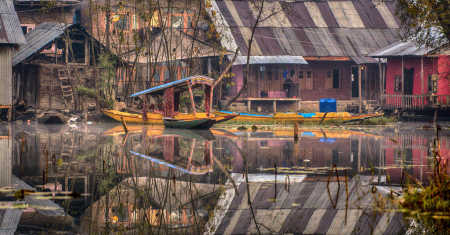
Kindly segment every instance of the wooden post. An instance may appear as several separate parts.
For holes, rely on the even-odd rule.
[[[421,57],[421,94],[425,94],[424,83],[424,67],[423,54]]]
[[[194,98],[191,83],[190,85],[190,81],[187,81],[188,88],[190,96],[191,103],[194,115],[196,115],[196,110]]]
[[[9,122],[13,120],[12,119],[13,114],[12,116],[13,112],[13,106],[11,106],[13,105],[9,106],[8,111],[8,117],[7,117]]]
[[[276,105],[276,100],[273,100],[273,112],[276,113],[277,112]]]
[[[401,86],[401,93],[403,96],[404,92],[404,58],[402,55],[401,60],[402,64],[401,71],[401,77],[402,81]]]
[[[358,87],[359,103],[359,113],[362,113],[362,83],[361,78],[362,80],[361,75],[361,67],[359,64],[358,69]]]
[[[211,86],[210,89],[210,95],[209,100],[210,98],[210,104],[208,112],[209,112],[208,114],[210,115],[213,111],[213,97],[214,87]]]
[[[381,105],[382,89],[382,70],[380,60],[382,59],[378,58],[378,62],[379,76],[379,99]]]
[[[248,112],[251,112],[251,100],[248,100],[247,102],[247,106]]]
[[[294,141],[297,142],[298,140],[298,126],[299,126],[298,122],[295,122],[294,127]]]

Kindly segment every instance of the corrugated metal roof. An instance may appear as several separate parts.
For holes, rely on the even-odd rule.
[[[398,41],[396,42],[378,50],[370,54],[370,56],[375,57],[401,56],[422,56],[427,54],[433,50],[432,48],[428,48],[424,46],[419,46],[413,41]]]
[[[17,65],[30,56],[44,47],[49,43],[58,37],[63,34],[66,29],[72,26],[71,24],[54,23],[47,22],[36,26],[36,28],[26,35],[27,44],[21,46],[16,54],[13,58],[13,66]]]
[[[26,43],[20,24],[18,17],[15,11],[13,1],[11,0],[1,0],[0,3],[0,44],[24,44]]]
[[[251,56],[317,56],[322,57],[331,56],[346,56],[358,58],[359,61],[371,61],[371,58],[364,58],[370,53],[399,40],[399,23],[395,15],[394,1],[381,1],[377,2],[369,0],[353,1],[339,0],[335,1],[266,1],[262,18],[255,32],[251,52]],[[222,43],[228,50],[233,51],[239,46],[242,57],[246,55],[248,50],[248,42],[251,35],[251,30],[256,18],[258,11],[250,1],[218,0],[212,2],[212,7],[210,11],[214,10],[217,14],[211,14],[213,22],[217,22],[216,29],[223,35]]]
[[[133,97],[145,94],[154,93],[173,87],[177,86],[184,85],[184,82],[189,81],[193,82],[198,81],[206,81],[207,83],[212,85],[214,83],[214,79],[211,78],[206,76],[200,75],[196,75],[188,77],[182,79],[163,84],[132,94],[130,97]]]
[[[304,59],[302,56],[250,56],[249,63],[252,64],[308,64]],[[247,64],[247,56],[238,56],[233,64],[234,65],[240,65]],[[230,60],[232,56],[233,55],[230,56]]]

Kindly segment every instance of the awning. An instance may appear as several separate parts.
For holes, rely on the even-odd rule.
[[[305,59],[301,56],[250,56],[249,64],[308,64]],[[242,65],[247,64],[247,56],[238,56],[233,64],[234,65]],[[233,55],[227,55],[230,60],[233,58]]]

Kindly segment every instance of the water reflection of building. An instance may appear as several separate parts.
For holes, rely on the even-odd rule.
[[[382,147],[384,155],[384,163],[383,165],[387,175],[389,175],[392,182],[404,182],[410,176],[421,181],[427,181],[433,174],[433,166],[434,162],[433,151],[433,140],[431,136],[426,136],[415,133],[403,134],[389,136],[383,140],[383,143]],[[442,163],[446,162],[450,157],[449,155],[450,151],[450,142],[447,136],[441,136],[439,144],[439,152],[442,159]]]
[[[6,186],[10,186],[11,185],[12,165],[12,140],[10,136],[8,135],[2,135],[2,133],[0,133],[0,164],[1,168],[0,173],[0,187]]]
[[[319,169],[328,168],[334,165],[339,168],[347,168],[351,172],[356,173],[366,171],[370,164],[378,164],[379,160],[380,151],[378,138],[368,134],[349,131],[335,130],[310,130],[306,131],[302,131],[298,141],[295,142],[291,132],[266,132],[248,133],[244,138],[240,138],[235,141],[235,145],[229,142],[225,142],[225,149],[236,149],[238,146],[246,156],[251,171],[268,170],[277,166],[280,173],[285,172],[295,173],[296,171],[300,173],[313,173]],[[234,156],[232,162],[233,172],[242,172],[244,166],[242,157],[239,151],[233,150]]]
[[[339,170],[346,169],[348,174],[359,174],[389,176],[390,183],[399,184],[405,180],[406,173],[416,179],[426,180],[432,172],[432,155],[431,148],[433,139],[429,132],[397,134],[384,133],[384,136],[355,131],[337,130],[303,130],[297,143],[293,140],[292,131],[257,132],[253,133],[236,133],[237,137],[230,141],[220,139],[215,142],[219,151],[230,152],[233,157],[229,160],[222,158],[220,159],[229,165],[233,172],[243,172],[244,168],[244,154],[251,172],[272,172],[276,165],[278,173],[325,174],[334,164]],[[440,153],[445,162],[449,158],[450,140],[445,136],[440,137]],[[382,177],[383,183],[387,177]]]
[[[109,229],[116,231],[119,230],[148,233],[154,230],[165,233],[168,231],[189,234],[194,234],[199,232],[203,229],[202,227],[208,218],[208,211],[213,209],[220,189],[210,184],[203,184],[186,182],[175,180],[147,177],[127,178],[113,188],[106,194],[93,203],[85,212],[81,218],[81,232],[90,234],[108,232]]]

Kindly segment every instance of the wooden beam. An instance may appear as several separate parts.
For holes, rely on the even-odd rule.
[[[196,110],[194,98],[191,83],[190,85],[190,81],[187,81],[188,88],[190,96],[191,103],[194,115],[196,115]]]
[[[359,113],[362,113],[362,88],[361,73],[362,75],[361,71],[361,67],[359,64],[358,69],[358,87],[359,103]]]
[[[303,57],[305,60],[310,61],[350,61],[351,59],[350,57],[342,56],[329,56],[319,57],[315,57],[309,56],[311,57]]]
[[[421,94],[425,94],[424,83],[424,65],[423,56],[421,56]]]
[[[208,115],[210,115],[213,111],[213,97],[214,87],[210,87],[210,98],[209,96],[210,101]]]
[[[401,86],[401,93],[403,96],[404,92],[404,58],[402,55],[401,60],[401,66],[402,64],[401,71],[401,77],[402,81]]]

